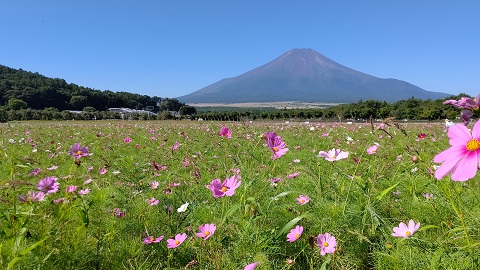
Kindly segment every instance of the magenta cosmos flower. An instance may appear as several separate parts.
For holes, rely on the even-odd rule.
[[[245,266],[244,270],[254,270],[259,263],[258,262],[254,262],[254,263],[249,264],[246,266]]]
[[[394,227],[393,230],[392,236],[406,238],[411,236],[418,230],[420,226],[420,222],[416,223],[412,220],[410,220],[408,224],[408,227],[405,223],[401,222],[398,227]]]
[[[159,242],[162,240],[163,240],[164,236],[159,236],[161,237],[156,238],[153,236],[149,236],[147,237],[142,240],[144,244],[158,243]]]
[[[216,226],[213,224],[203,224],[205,225],[200,225],[198,228],[200,232],[195,234],[197,236],[204,239],[202,240],[206,240],[211,237],[214,233],[216,229]]]
[[[173,238],[167,240],[167,248],[175,248],[182,244],[185,240],[187,237],[186,233],[182,233],[184,234],[178,234]]]
[[[57,192],[59,187],[59,183],[57,182],[57,178],[53,176],[49,177],[47,177],[39,181],[38,186],[37,184],[37,189],[45,193],[45,194],[49,194]]]
[[[289,233],[287,235],[287,241],[290,242],[294,242],[299,239],[303,232],[303,227],[297,225],[295,228],[291,229]]]
[[[223,126],[220,131],[219,130],[218,136],[222,136],[228,138],[232,138],[231,132],[228,127]]]
[[[308,196],[304,195],[300,195],[300,196],[296,198],[297,202],[302,205],[303,205],[309,202],[310,200],[310,198]]]
[[[272,150],[273,155],[270,159],[277,159],[285,154],[285,153],[290,149],[286,148],[286,144],[282,139],[280,136],[276,135],[276,133],[274,132],[267,132],[264,136],[267,146],[268,147],[271,152]]]
[[[449,128],[448,133],[450,148],[438,154],[434,158],[434,162],[438,163],[443,162],[443,163],[435,172],[435,178],[440,179],[452,172],[451,179],[455,181],[466,181],[475,176],[478,169],[480,150],[480,121],[476,122],[472,130],[472,134],[464,125],[457,124]]]
[[[474,113],[473,112],[477,111],[480,107],[480,93],[476,98],[472,99],[468,97],[463,97],[459,100],[447,100],[442,103],[445,105],[451,105],[454,107],[458,108],[463,109],[461,113],[461,117],[465,125],[467,125],[469,121],[470,118],[473,117]]]
[[[333,148],[333,149],[327,152],[323,151],[320,151],[318,155],[318,157],[324,157],[326,160],[331,162],[339,160],[348,158],[349,152],[345,152],[338,149]]]
[[[326,234],[319,234],[317,238],[317,245],[320,249],[320,254],[323,256],[327,254],[335,252],[336,246],[337,245],[335,237],[332,236],[328,233],[324,233]]]
[[[237,180],[241,177],[239,175],[235,175],[229,178],[228,178],[222,183],[220,179],[216,179],[211,181],[210,185],[206,185],[205,187],[212,191],[213,196],[216,198],[226,196],[231,196],[235,193],[235,189],[239,187],[241,183],[242,182]]]
[[[84,156],[89,156],[91,155],[88,150],[88,147],[86,146],[82,147],[79,143],[76,143],[72,146],[70,146],[70,150],[68,154],[73,156],[78,159]]]

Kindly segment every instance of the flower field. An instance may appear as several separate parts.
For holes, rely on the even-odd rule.
[[[0,140],[0,269],[472,269],[478,269],[480,262],[480,195],[479,177],[475,176],[480,142],[474,128],[472,136],[462,123],[449,128],[443,123],[316,123],[152,121],[72,121],[68,122],[23,122],[2,124]],[[455,147],[464,147],[460,155]]]

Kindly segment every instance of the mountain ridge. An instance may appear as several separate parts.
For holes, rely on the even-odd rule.
[[[419,87],[404,81],[390,78],[384,79],[358,71],[340,64],[312,49],[292,49],[265,64],[234,77],[222,79],[216,82],[191,93],[177,98],[183,102],[189,103],[216,102],[220,103],[237,102],[265,102],[288,101],[319,102],[328,102],[351,103],[359,100],[374,99],[392,102],[412,97],[424,99],[436,99],[445,97],[451,94],[427,91]]]

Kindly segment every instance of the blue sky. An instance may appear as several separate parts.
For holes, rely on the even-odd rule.
[[[321,1],[227,1],[223,0],[185,1],[159,1],[85,0],[81,1],[49,0],[2,0],[0,7],[0,64],[38,73],[50,77],[63,78],[68,82],[100,90],[123,91],[162,97],[176,97],[190,93],[224,78],[237,76],[276,58],[290,49],[299,48],[312,48],[344,66],[381,78],[395,78],[409,82],[426,90],[457,94],[462,92],[476,96],[480,90],[480,1],[414,0],[390,1],[383,0]]]

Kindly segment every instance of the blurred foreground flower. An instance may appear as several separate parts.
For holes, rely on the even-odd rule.
[[[475,98],[474,99],[467,97],[463,97],[459,100],[447,100],[442,103],[445,105],[451,105],[454,107],[458,108],[463,109],[461,113],[461,117],[465,125],[467,125],[469,121],[469,119],[473,117],[474,113],[478,113],[479,111],[480,103],[480,94]]]
[[[245,266],[244,270],[251,270],[255,269],[258,264],[258,262],[255,262],[250,264],[246,266]]]
[[[416,223],[412,220],[410,220],[408,224],[408,227],[405,223],[401,222],[398,227],[394,227],[393,230],[392,236],[406,238],[411,236],[417,231],[420,226],[420,222]]]
[[[438,163],[443,162],[443,163],[435,172],[435,178],[440,179],[452,172],[451,179],[455,181],[466,181],[474,177],[478,169],[480,154],[480,121],[477,121],[474,126],[471,134],[465,125],[457,124],[449,128],[448,133],[450,148],[438,154],[434,158],[434,162]]]

